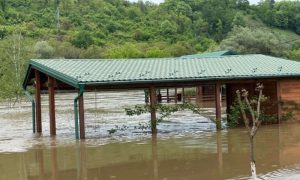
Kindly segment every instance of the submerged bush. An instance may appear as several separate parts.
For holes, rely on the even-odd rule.
[[[241,115],[240,107],[236,99],[230,108],[230,112],[228,115],[227,123],[227,127],[232,128],[238,127],[242,125],[239,123],[243,123],[243,121],[241,121],[242,116]],[[270,124],[277,123],[278,119],[277,114],[268,114],[263,111],[265,110],[262,110],[260,116],[260,118],[264,124]],[[294,110],[300,107],[300,105],[294,105],[296,104],[294,103],[288,103],[296,106],[293,107],[295,108],[289,109],[286,113],[282,113],[281,117],[281,121],[286,121],[290,120],[294,118],[294,113],[293,115]],[[268,106],[268,108],[272,108],[281,102],[277,102]],[[249,114],[249,110],[247,109],[245,104],[243,104],[244,106],[244,108],[247,114]],[[264,101],[264,102],[268,101],[268,99],[267,97]]]

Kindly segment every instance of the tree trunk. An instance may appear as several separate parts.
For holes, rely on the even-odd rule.
[[[251,161],[250,166],[251,164],[251,170],[252,178],[254,179],[258,178],[256,176],[256,170],[254,151],[254,136],[251,136],[250,134],[250,157]]]

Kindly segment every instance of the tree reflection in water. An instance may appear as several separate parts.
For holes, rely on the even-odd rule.
[[[108,144],[101,144],[101,140],[94,140],[78,141],[64,146],[59,139],[44,140],[26,152],[5,154],[0,154],[0,171],[5,173],[0,173],[0,179],[30,179],[34,180],[41,179],[93,179],[109,180],[112,179],[123,179],[127,180],[138,179],[152,180],[163,179],[233,179],[246,178],[250,177],[248,157],[249,151],[249,146],[247,132],[243,128],[231,129],[220,132],[204,132],[200,134],[183,136],[177,136],[167,137],[160,134],[151,137],[136,141],[126,142],[115,141]],[[299,135],[300,125],[295,124],[291,125],[279,125],[265,126],[261,127],[260,132],[257,136],[256,146],[257,156],[257,168],[259,176],[284,176],[287,171],[280,171],[284,168],[294,170],[294,164],[300,164],[300,142]],[[295,172],[300,172],[296,168]]]

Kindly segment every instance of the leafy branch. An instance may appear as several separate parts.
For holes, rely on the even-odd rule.
[[[174,104],[170,105],[162,104],[156,104],[155,106],[155,110],[161,115],[157,120],[157,122],[161,122],[162,121],[166,118],[170,116],[172,114],[176,112],[185,110],[189,110],[196,114],[201,114],[203,111],[198,105],[186,102],[182,104]],[[126,115],[132,116],[137,115],[139,115],[152,112],[151,111],[151,109],[150,105],[146,104],[147,105],[136,105],[132,108],[125,108]]]

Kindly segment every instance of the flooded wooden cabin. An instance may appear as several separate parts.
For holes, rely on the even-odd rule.
[[[197,100],[201,100],[207,89],[210,89],[209,92],[213,92],[215,108],[215,118],[217,122],[217,128],[220,129],[222,101],[225,101],[226,107],[230,107],[234,103],[235,97],[235,91],[238,89],[247,89],[251,96],[255,94],[254,88],[258,82],[264,84],[264,95],[269,97],[267,113],[277,116],[277,122],[280,122],[283,113],[293,108],[296,120],[300,117],[300,113],[295,108],[300,101],[300,63],[298,62],[262,55],[225,55],[227,56],[188,58],[179,58],[104,60],[74,59],[38,59],[30,61],[24,82],[23,87],[32,101],[33,107],[33,130],[38,133],[42,133],[41,98],[41,91],[49,93],[50,134],[53,136],[56,135],[55,109],[55,93],[62,91],[79,92],[74,98],[74,118],[76,138],[85,138],[84,93],[89,91],[112,90],[131,90],[133,89],[148,90],[150,99],[150,106],[154,107],[157,102],[158,96],[157,89],[165,89],[194,87],[198,90],[195,95]],[[156,133],[156,115],[155,108],[151,108],[152,133]],[[34,88],[35,98],[32,97],[28,90],[30,85]],[[227,108],[228,113],[231,108]]]

